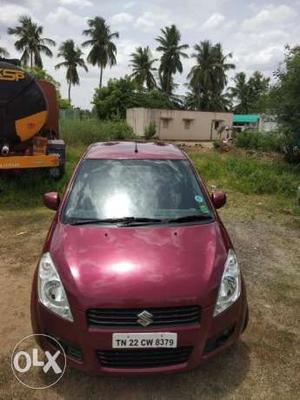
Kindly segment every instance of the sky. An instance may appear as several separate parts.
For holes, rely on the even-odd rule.
[[[21,56],[14,48],[15,38],[7,34],[7,28],[16,26],[19,15],[28,15],[44,27],[43,36],[57,41],[53,59],[43,56],[44,67],[61,85],[62,96],[67,98],[67,86],[65,78],[65,70],[55,70],[54,66],[60,61],[56,57],[58,46],[62,41],[72,38],[79,46],[86,38],[82,36],[82,31],[87,28],[87,20],[96,16],[102,16],[109,23],[112,32],[119,32],[120,36],[116,41],[118,52],[116,66],[106,69],[104,73],[104,83],[111,78],[117,78],[130,73],[130,55],[137,46],[150,46],[154,58],[158,58],[156,38],[160,33],[160,29],[171,24],[176,24],[182,35],[182,42],[191,45],[187,52],[191,55],[195,44],[207,39],[213,42],[221,42],[225,53],[233,53],[232,60],[237,67],[230,77],[230,80],[235,72],[245,71],[248,76],[258,69],[270,78],[284,57],[284,48],[286,44],[293,45],[300,44],[300,0],[259,0],[255,1],[239,0],[114,0],[106,1],[84,0],[8,0],[0,0],[0,46],[6,48],[12,58]],[[83,108],[91,108],[91,99],[99,81],[99,69],[88,64],[88,73],[79,69],[80,85],[72,88],[72,103]],[[196,61],[192,58],[183,61],[184,69],[183,74],[176,76],[175,80],[179,84],[178,93],[183,94],[186,89],[184,85],[188,73]],[[88,49],[84,49],[85,57],[88,53]]]

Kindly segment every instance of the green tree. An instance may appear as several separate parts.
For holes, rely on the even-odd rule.
[[[235,69],[235,64],[234,64],[228,61],[232,58],[232,53],[224,54],[222,46],[220,43],[216,43],[213,47],[214,68],[215,70],[215,81],[216,91],[219,90],[222,92],[225,88],[227,84],[227,74],[229,70]]]
[[[250,108],[250,104],[249,87],[247,80],[246,75],[244,72],[240,72],[235,75],[233,79],[234,85],[234,86],[229,88],[229,92],[232,99],[236,100],[236,104],[233,108],[233,109],[236,113],[245,114],[249,113]]]
[[[248,81],[251,100],[251,112],[258,113],[263,113],[268,111],[268,99],[270,87],[270,78],[266,77],[259,71],[255,71]]]
[[[286,157],[288,161],[293,162],[300,163],[300,46],[298,46],[291,48],[287,46],[286,49],[287,50],[284,62],[275,73],[276,81],[275,85],[272,87],[270,96],[271,98],[271,107],[273,112],[277,114],[278,120],[282,127],[285,135],[285,147]]]
[[[37,66],[35,66],[31,68],[29,67],[25,67],[24,69],[38,80],[45,80],[51,83],[56,87],[57,91],[59,91],[60,85],[60,83],[53,78],[46,70],[41,68]]]
[[[30,67],[36,66],[43,67],[43,64],[41,54],[43,53],[49,57],[53,56],[52,52],[48,46],[55,46],[55,42],[51,39],[42,37],[43,33],[43,27],[33,22],[29,16],[21,16],[18,21],[19,21],[20,25],[13,28],[8,28],[8,34],[17,36],[19,38],[15,43],[15,47],[18,51],[22,51],[21,61],[25,67],[27,66],[30,60]]]
[[[136,48],[135,52],[131,54],[131,65],[133,69],[133,73],[131,74],[131,78],[136,82],[138,86],[143,87],[145,83],[147,88],[149,90],[153,90],[156,86],[156,82],[153,73],[157,69],[152,66],[158,60],[152,58],[151,52],[148,46],[144,48],[140,47]]]
[[[86,60],[93,65],[98,65],[100,69],[100,76],[99,87],[102,87],[103,74],[103,70],[109,65],[111,67],[116,64],[116,58],[117,50],[116,46],[113,41],[114,38],[119,38],[119,33],[117,32],[111,33],[109,25],[106,22],[102,17],[97,17],[88,20],[89,29],[84,30],[83,34],[90,37],[90,39],[82,43],[82,47],[86,47],[90,45],[91,49]]]
[[[228,96],[224,92],[227,82],[227,72],[236,66],[227,60],[233,57],[231,53],[224,55],[222,47],[220,43],[214,45],[209,41],[203,41],[193,47],[195,51],[191,56],[196,59],[196,63],[192,68],[188,75],[190,92],[188,96],[188,104],[192,104],[194,109],[209,110],[224,110],[228,108],[229,102]]]
[[[97,114],[100,119],[126,119],[126,112],[127,108],[135,107],[156,108],[174,108],[174,105],[167,95],[158,90],[153,90],[149,91],[141,90],[137,84],[127,76],[123,78],[109,80],[107,86],[95,89],[93,100],[94,107]]]
[[[207,97],[204,97],[192,88],[186,95],[185,100],[185,108],[192,110],[215,111],[227,111],[232,109],[232,103],[228,93],[222,93],[215,95],[216,96],[211,95]]]
[[[161,30],[162,35],[157,37],[156,40],[159,44],[156,50],[162,53],[160,60],[159,74],[161,87],[162,91],[169,95],[173,93],[174,87],[174,82],[173,75],[177,73],[177,72],[181,73],[183,72],[183,68],[181,60],[183,58],[188,58],[188,55],[184,51],[190,46],[187,44],[180,44],[181,39],[181,35],[178,29],[175,25],[167,26]]]
[[[234,86],[229,88],[228,92],[230,96],[234,103],[233,110],[237,113],[241,113],[245,114],[252,113],[262,113],[267,111],[268,103],[268,99],[269,85],[270,79],[263,76],[259,71],[255,71],[251,77],[247,81],[246,74],[243,72],[237,73],[233,79]]]
[[[58,69],[64,67],[67,69],[66,74],[66,79],[68,83],[68,100],[71,104],[71,85],[79,85],[80,81],[77,69],[79,67],[83,68],[87,72],[88,70],[84,60],[82,57],[83,54],[80,48],[76,46],[73,40],[69,39],[64,42],[60,45],[59,50],[58,57],[62,57],[64,60],[56,65],[54,69]]]
[[[0,57],[4,57],[4,58],[9,56],[9,53],[8,52],[5,48],[0,46]]]

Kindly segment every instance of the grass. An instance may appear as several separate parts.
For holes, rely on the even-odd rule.
[[[97,119],[83,120],[76,120],[64,119],[60,121],[61,136],[67,144],[74,146],[83,145],[88,145],[95,142],[113,140],[123,140],[127,138],[133,138],[134,136],[132,128],[127,125],[125,121],[101,121]]]
[[[283,146],[283,137],[279,133],[275,132],[265,133],[257,131],[251,130],[245,130],[245,131],[238,133],[235,138],[234,141],[235,146],[239,148],[250,149],[267,152],[282,152]]]
[[[290,227],[300,228],[300,207],[297,203],[296,196],[296,190],[300,183],[300,172],[299,168],[280,160],[269,160],[261,159],[254,155],[248,155],[239,151],[227,153],[221,153],[217,151],[212,151],[205,153],[194,153],[190,154],[193,163],[209,188],[211,184],[218,189],[224,190],[228,196],[228,205],[223,212],[227,215],[235,215],[239,212],[241,217],[247,220],[252,219],[256,216],[273,218]]]
[[[283,195],[289,197],[295,197],[297,188],[299,185],[299,178],[300,168],[292,166],[281,160],[266,160],[260,159],[252,155],[248,155],[237,152],[233,153],[225,153],[211,152],[209,153],[196,153],[192,154],[192,159],[197,169],[205,179],[218,186],[235,190],[242,193],[249,194],[266,194]]]

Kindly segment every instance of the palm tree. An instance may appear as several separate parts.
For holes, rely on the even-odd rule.
[[[66,75],[66,79],[68,83],[68,98],[70,104],[71,102],[71,85],[79,85],[80,80],[78,74],[77,67],[81,67],[87,72],[88,70],[84,60],[82,57],[83,54],[79,47],[77,47],[72,39],[70,39],[65,41],[60,45],[58,55],[56,56],[64,58],[65,61],[63,61],[55,66],[55,70],[63,67],[67,68]]]
[[[229,93],[232,99],[235,103],[234,107],[234,111],[238,113],[245,113],[245,114],[253,112],[264,112],[267,105],[267,101],[269,86],[270,78],[265,78],[259,71],[255,71],[251,77],[247,81],[245,73],[241,72],[235,75],[233,80],[234,86],[229,88]]]
[[[152,66],[158,59],[152,59],[151,51],[148,46],[144,48],[140,47],[136,48],[135,52],[131,54],[131,64],[129,65],[133,67],[133,74],[132,72],[131,77],[139,86],[143,87],[144,83],[146,83],[147,89],[150,90],[154,89],[156,86],[156,82],[153,74],[153,70],[154,71],[158,70]]]
[[[211,41],[204,41],[194,46],[195,52],[191,55],[198,62],[192,68],[188,76],[191,92],[188,96],[190,104],[196,104],[198,109],[207,110],[221,110],[227,108],[228,98],[223,93],[224,90],[227,83],[227,72],[231,69],[235,68],[234,64],[227,62],[227,59],[232,57],[231,53],[224,55],[221,44],[212,45]],[[195,97],[193,102],[193,96]]]
[[[45,54],[49,57],[53,56],[52,52],[48,46],[55,46],[55,42],[51,39],[47,38],[42,38],[41,36],[43,33],[43,27],[33,22],[30,17],[26,16],[21,16],[18,21],[19,21],[20,25],[13,28],[8,28],[8,34],[17,36],[19,38],[15,43],[15,48],[19,51],[23,51],[21,58],[22,63],[27,66],[30,59],[30,67],[37,66],[41,68],[43,67],[41,53]]]
[[[190,87],[191,91],[186,94],[185,101],[185,107],[190,110],[196,110],[227,111],[232,109],[231,96],[227,93],[222,93],[217,95],[203,96],[196,91],[191,88]]]
[[[227,72],[232,69],[235,69],[235,64],[228,62],[229,61],[227,60],[232,58],[232,53],[227,53],[229,54],[224,55],[222,45],[218,42],[213,48],[215,64],[216,84],[219,89],[224,90],[227,84]]]
[[[99,87],[102,88],[103,71],[108,65],[111,67],[116,64],[116,58],[117,50],[116,46],[113,41],[114,38],[119,38],[119,33],[117,32],[111,33],[109,25],[106,22],[102,17],[96,17],[93,19],[89,19],[88,22],[89,29],[84,30],[83,34],[92,38],[82,43],[82,47],[92,46],[87,58],[87,61],[93,65],[98,65],[100,68],[100,76]]]
[[[250,104],[250,99],[249,86],[246,78],[246,74],[243,72],[241,72],[236,74],[234,78],[233,77],[234,86],[229,88],[229,92],[231,97],[236,100],[236,104],[234,108],[234,111],[238,113],[247,113],[249,112]]]
[[[188,58],[188,55],[182,50],[186,50],[190,46],[187,44],[179,44],[181,39],[181,34],[177,28],[174,24],[169,27],[167,26],[161,30],[162,35],[156,38],[156,40],[159,44],[156,50],[162,53],[160,61],[159,73],[161,86],[162,90],[168,95],[172,94],[174,86],[173,75],[177,72],[182,73],[183,69],[181,58]]]
[[[4,57],[4,58],[9,56],[9,53],[8,52],[5,48],[0,46],[0,57]]]

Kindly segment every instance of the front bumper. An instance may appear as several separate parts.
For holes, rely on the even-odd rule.
[[[60,160],[59,155],[55,154],[46,155],[44,154],[40,154],[36,155],[26,156],[27,155],[19,156],[12,156],[0,157],[0,170],[21,169],[33,168],[37,168],[56,167],[60,165]]]
[[[191,369],[217,354],[235,342],[243,330],[246,321],[247,307],[245,288],[243,287],[239,300],[227,310],[213,319],[213,307],[202,308],[201,323],[184,326],[156,328],[118,329],[88,327],[85,312],[72,308],[74,323],[69,322],[57,316],[40,304],[37,298],[37,293],[33,290],[31,308],[33,333],[47,334],[57,339],[65,345],[68,366],[80,369],[90,374],[128,375],[177,372]],[[97,356],[97,351],[112,350],[112,335],[116,332],[124,333],[145,332],[174,332],[178,334],[178,348],[193,348],[186,362],[171,365],[146,368],[119,368],[103,366]],[[45,350],[55,350],[45,337],[39,337],[39,345]]]

